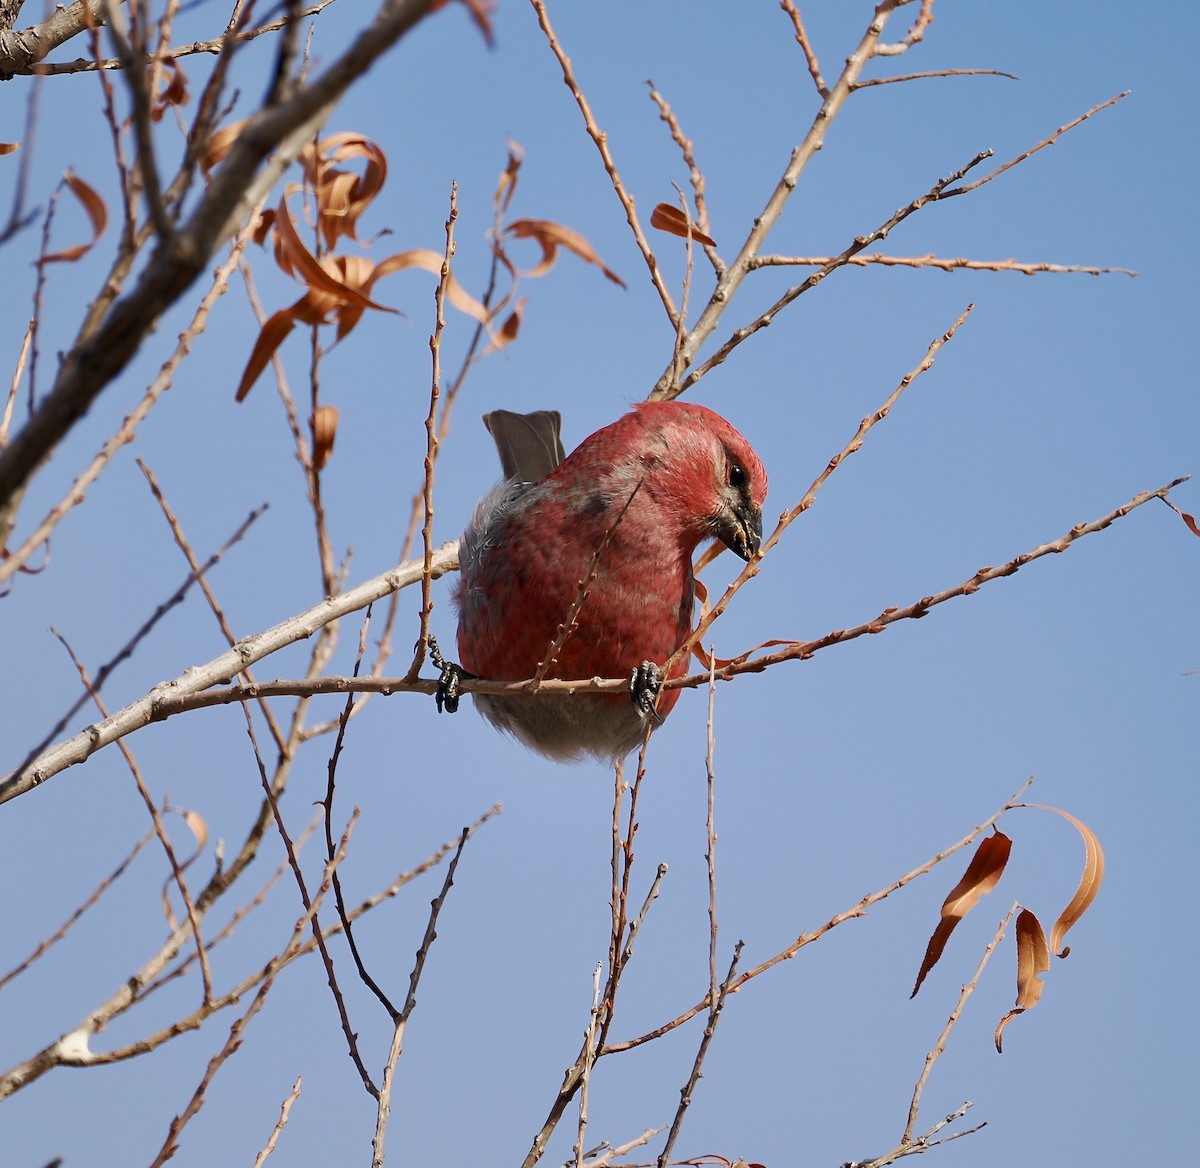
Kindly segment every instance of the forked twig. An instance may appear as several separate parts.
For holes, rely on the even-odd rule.
[[[821,926],[801,934],[788,946],[738,976],[731,982],[728,993],[736,993],[743,986],[776,965],[792,958],[802,949],[833,929],[851,920],[865,916],[868,909],[932,870],[950,856],[968,846],[1017,804],[1032,782],[1030,777],[1001,808],[958,841],[881,889],[864,897],[852,907],[834,915]],[[636,1038],[610,1044],[601,1049],[600,1055],[616,1054],[654,1040],[685,1023],[706,1009],[711,1008],[711,998],[706,994],[705,998],[675,1018]]]
[[[626,191],[609,148],[606,135],[597,124],[588,102],[576,80],[571,62],[559,42],[549,21],[544,0],[530,0],[548,44],[562,71],[564,80],[583,116],[587,132],[596,145],[613,189],[621,204],[636,244],[646,263],[653,283],[673,328],[678,328],[678,313],[658,267],[657,261],[640,225],[632,196]]]
[[[407,996],[396,1023],[378,1097],[376,1128],[373,1140],[372,1168],[382,1168],[395,1068],[402,1051],[407,1024],[416,1006],[416,993],[429,952],[436,937],[436,924],[449,892],[466,843],[477,825],[463,829],[456,849],[449,863],[441,889],[432,902],[426,929],[411,972]]]

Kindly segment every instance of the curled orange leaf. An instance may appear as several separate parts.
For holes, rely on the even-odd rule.
[[[8,143],[0,142],[0,155],[5,155],[15,152],[20,146],[20,142],[12,143]]]
[[[1011,851],[1012,840],[1002,833],[997,831],[981,841],[963,876],[946,898],[941,909],[941,919],[930,938],[911,996],[915,996],[927,974],[941,957],[948,939],[960,921],[976,904],[981,896],[992,891],[1002,876]]]
[[[88,217],[92,228],[92,236],[89,242],[41,256],[38,262],[44,264],[53,262],[74,261],[86,254],[98,240],[105,230],[107,223],[107,210],[104,201],[91,186],[68,170],[64,175],[64,181],[81,205]]]
[[[1099,891],[1103,879],[1105,864],[1102,848],[1095,834],[1077,818],[1058,808],[1044,805],[1029,805],[1053,812],[1063,817],[1075,827],[1082,837],[1085,847],[1085,862],[1079,885],[1072,899],[1057,918],[1051,930],[1049,945],[1051,951],[1061,958],[1065,958],[1070,952],[1069,946],[1059,949],[1067,933],[1089,908]]]
[[[326,293],[334,299],[365,308],[390,311],[372,301],[369,297],[339,278],[330,269],[331,265],[318,260],[300,240],[284,194],[281,199],[274,223],[280,266],[307,285],[313,291]]]
[[[701,231],[683,212],[680,208],[668,203],[658,203],[653,210],[650,219],[650,227],[684,238],[690,237],[705,246],[716,246],[715,241],[709,236]]]
[[[339,412],[333,405],[322,405],[315,410],[311,424],[313,447],[313,468],[319,471],[324,467],[331,455],[336,435]]]
[[[387,179],[387,157],[376,143],[358,134],[344,132],[332,135],[306,147],[300,157],[307,185],[314,195],[317,206],[317,222],[326,246],[332,248],[342,236],[357,239],[358,219],[381,191]],[[342,169],[338,164],[349,161],[363,162],[362,174]]]
[[[536,241],[542,249],[542,259],[535,267],[522,274],[533,277],[539,276],[551,269],[556,261],[559,247],[563,247],[585,261],[599,267],[609,279],[624,288],[625,282],[603,263],[591,245],[578,233],[558,223],[548,220],[518,219],[505,226],[504,233],[514,238],[527,238]]]
[[[997,1026],[994,1037],[997,1052],[1002,1052],[1002,1033],[1012,1019],[1038,1003],[1044,986],[1041,975],[1050,969],[1049,949],[1043,929],[1036,915],[1024,908],[1016,919],[1017,957],[1017,994],[1015,1007],[1004,1015]]]
[[[444,257],[442,253],[427,249],[415,249],[387,257],[377,265],[375,278],[397,271],[413,268],[422,269],[440,277]],[[484,324],[489,320],[489,312],[485,306],[466,292],[451,273],[447,281],[446,295],[451,304],[459,311]]]

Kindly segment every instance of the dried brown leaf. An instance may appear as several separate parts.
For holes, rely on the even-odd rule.
[[[915,996],[927,974],[941,957],[948,939],[958,924],[976,904],[981,896],[991,892],[1001,878],[1011,852],[1012,840],[1003,833],[997,831],[981,841],[962,878],[946,897],[941,910],[941,919],[930,938],[911,996]]]
[[[381,148],[373,141],[355,133],[344,132],[332,135],[306,147],[300,158],[306,180],[316,199],[318,224],[326,246],[333,248],[341,236],[357,239],[358,219],[384,187],[387,175],[387,159]],[[348,161],[362,161],[362,174],[342,169],[337,165]]]
[[[415,249],[393,255],[381,261],[376,267],[375,280],[394,271],[418,268],[440,277],[444,254],[428,249]],[[486,307],[468,294],[451,274],[448,279],[446,292],[447,298],[456,309],[484,324],[489,320],[489,313]]]
[[[91,186],[68,169],[64,175],[64,181],[80,203],[88,217],[92,228],[92,238],[86,243],[42,256],[38,262],[43,264],[52,262],[75,261],[87,253],[99,239],[107,226],[107,210],[103,199]]]
[[[206,176],[226,157],[247,123],[248,119],[240,119],[213,133],[208,142],[207,147],[199,159],[199,165]]]
[[[15,152],[21,145],[19,142],[9,143],[0,142],[0,155],[5,155]]]
[[[276,213],[273,208],[267,208],[260,212],[251,235],[252,241],[259,246],[263,246],[274,224]]]
[[[521,297],[517,302],[514,308],[498,330],[492,334],[492,341],[482,355],[486,356],[491,353],[505,348],[517,338],[527,298]]]
[[[625,282],[603,263],[591,245],[578,233],[554,221],[527,219],[521,219],[510,222],[504,230],[506,235],[516,238],[528,238],[536,241],[542,249],[542,259],[538,265],[522,274],[532,277],[540,276],[552,268],[556,261],[558,247],[563,247],[585,261],[599,267],[609,279],[624,288]]]
[[[169,107],[179,105],[185,105],[189,100],[186,75],[177,59],[169,59],[163,63],[165,68],[160,74],[160,83],[163,87],[154,102],[151,112],[151,119],[155,122],[160,121]]]
[[[716,246],[715,241],[709,236],[701,231],[683,212],[679,207],[666,203],[658,203],[653,210],[650,219],[650,226],[681,238],[689,236],[704,246]]]
[[[1058,808],[1046,805],[1030,804],[1028,806],[1050,811],[1063,817],[1075,827],[1082,837],[1085,847],[1085,862],[1079,885],[1072,899],[1059,916],[1052,927],[1049,944],[1051,952],[1064,959],[1070,952],[1069,946],[1059,950],[1065,935],[1089,908],[1099,891],[1103,879],[1105,864],[1102,848],[1095,834],[1074,816]]]
[[[1002,1052],[1002,1033],[1012,1019],[1038,1003],[1044,986],[1040,975],[1048,971],[1050,967],[1050,950],[1042,927],[1036,915],[1024,908],[1016,919],[1017,961],[1017,992],[1015,1008],[1007,1012],[997,1025],[994,1038],[997,1051]]]
[[[372,308],[382,311],[393,311],[373,302],[370,298],[338,278],[330,269],[332,265],[318,260],[300,240],[284,195],[281,199],[275,222],[275,235],[281,258],[281,266],[315,291],[324,292],[338,301],[364,308]]]
[[[489,47],[494,46],[495,40],[491,24],[491,16],[495,8],[495,0],[461,0],[469,10],[471,18],[476,25]],[[433,12],[444,7],[448,0],[436,0],[429,12]]]
[[[265,321],[251,353],[236,392],[236,401],[242,401],[282,342],[292,330],[296,322],[293,308],[280,310]]]
[[[510,140],[507,165],[499,177],[493,199],[494,213],[501,214],[508,210],[516,190],[520,168],[524,159],[524,151],[518,144]]]
[[[339,414],[337,408],[331,405],[321,405],[315,411],[311,423],[313,446],[313,465],[315,470],[319,471],[325,466],[332,452],[335,439]]]

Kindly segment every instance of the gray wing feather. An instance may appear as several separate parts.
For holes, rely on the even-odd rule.
[[[555,469],[565,456],[560,437],[561,416],[558,411],[543,410],[525,414],[496,409],[482,417],[496,444],[506,480],[515,480],[519,482],[537,482]]]

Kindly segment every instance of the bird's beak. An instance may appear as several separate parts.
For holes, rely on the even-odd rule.
[[[713,534],[718,538],[732,551],[742,559],[748,561],[759,551],[762,535],[762,524],[761,511],[756,508],[731,506],[717,518]]]

